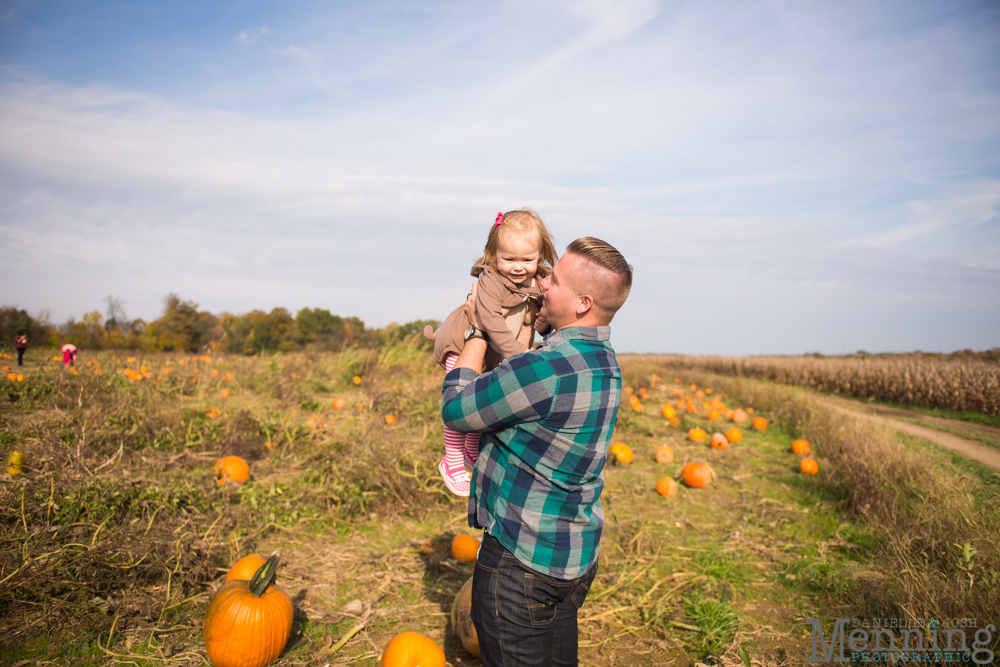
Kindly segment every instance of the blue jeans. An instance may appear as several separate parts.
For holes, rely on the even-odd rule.
[[[475,567],[472,591],[471,616],[477,631],[483,667],[569,667],[578,665],[578,645],[577,612],[584,602],[597,572],[597,563],[582,577],[568,581],[551,578],[534,571],[522,564],[493,537],[485,533]]]

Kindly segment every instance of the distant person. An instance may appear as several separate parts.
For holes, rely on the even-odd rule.
[[[69,342],[62,347],[64,368],[75,364],[77,358],[78,348]]]
[[[424,335],[435,341],[435,359],[446,371],[450,371],[469,338],[482,338],[488,345],[484,363],[487,370],[494,368],[501,360],[526,351],[532,342],[534,320],[541,298],[540,280],[549,274],[557,258],[552,237],[540,217],[529,208],[498,214],[490,229],[482,256],[474,263],[470,274],[477,277],[475,297],[482,328],[471,324],[464,302],[449,315],[436,333],[428,325]],[[447,487],[455,495],[468,497],[470,485],[470,472],[478,460],[480,435],[476,433],[460,433],[444,426],[445,455],[437,467]]]
[[[617,418],[623,380],[610,341],[610,322],[631,291],[632,269],[620,252],[602,240],[587,237],[573,241],[542,283],[543,295],[540,314],[553,329],[539,350],[515,355],[489,373],[481,373],[488,346],[483,340],[470,339],[444,380],[442,414],[447,427],[463,433],[484,433],[482,451],[473,473],[468,525],[485,530],[474,571],[471,608],[484,667],[522,667],[578,664],[578,609],[583,605],[595,577],[604,518],[600,498],[609,443]],[[472,303],[470,317],[477,319]]]
[[[18,360],[18,366],[23,366],[23,358],[27,345],[27,334],[22,330],[18,330],[15,337],[15,345],[17,350]]]

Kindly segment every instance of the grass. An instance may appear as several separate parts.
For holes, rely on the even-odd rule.
[[[836,396],[855,401],[862,404],[882,406],[907,410],[929,416],[947,419],[970,422],[1000,428],[1000,416],[983,414],[979,412],[955,410],[897,403],[874,400],[846,395],[836,394]]]
[[[281,664],[373,665],[388,639],[405,628],[438,640],[453,665],[475,665],[447,625],[451,602],[473,567],[449,558],[450,539],[465,527],[465,502],[446,493],[438,477],[440,372],[416,340],[377,352],[359,350],[333,354],[198,358],[154,354],[131,361],[105,353],[68,374],[56,365],[35,367],[0,413],[0,441],[26,451],[30,472],[0,485],[0,638],[4,658],[72,664],[201,665],[206,658],[199,625],[209,598],[229,565],[246,553],[283,553],[279,581],[296,602],[293,635]],[[928,444],[823,412],[799,390],[672,369],[661,358],[621,356],[626,384],[651,391],[641,413],[623,405],[613,439],[627,442],[636,454],[633,464],[607,467],[603,501],[606,519],[597,579],[581,612],[581,657],[587,665],[644,665],[703,660],[728,665],[802,664],[810,641],[804,619],[896,613],[996,619],[997,528],[1000,524],[1000,477]],[[716,388],[730,405],[753,406],[772,423],[765,432],[744,428],[744,441],[720,451],[685,439],[688,427],[721,428],[702,413],[683,414],[681,427],[670,427],[657,411],[668,397],[648,380],[652,373]],[[662,499],[653,490],[659,476],[676,476],[686,460],[706,460],[717,473],[713,485]],[[238,489],[217,486],[210,467],[222,454],[238,454],[251,461],[252,480]],[[801,435],[813,442],[821,468],[818,476],[802,476],[788,444]],[[675,464],[657,465],[652,455],[663,442],[675,449]],[[125,378],[124,368],[150,372],[141,381]],[[332,408],[334,398],[347,399],[343,409]]]

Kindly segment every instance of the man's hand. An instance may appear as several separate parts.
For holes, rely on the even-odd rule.
[[[478,314],[476,303],[477,299],[478,281],[472,285],[465,304],[465,309],[471,323],[475,325],[477,329],[483,330],[483,326],[482,321]]]

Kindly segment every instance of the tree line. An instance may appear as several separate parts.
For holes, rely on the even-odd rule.
[[[400,325],[394,323],[382,328],[368,328],[357,316],[341,317],[321,308],[302,308],[294,316],[284,308],[276,308],[268,312],[256,310],[240,315],[225,313],[218,315],[199,309],[199,304],[183,299],[172,293],[165,296],[162,316],[149,322],[127,318],[122,300],[110,296],[106,299],[107,309],[87,312],[79,322],[72,317],[62,324],[51,324],[47,312],[32,318],[25,310],[12,306],[0,307],[0,347],[13,347],[15,333],[19,331],[27,332],[30,347],[59,347],[68,342],[84,350],[125,349],[153,352],[166,351],[201,352],[218,351],[247,355],[289,351],[337,351],[350,346],[376,348],[418,333],[428,324],[437,325],[434,320],[419,320]]]

